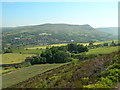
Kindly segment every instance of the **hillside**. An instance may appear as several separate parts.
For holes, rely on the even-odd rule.
[[[76,43],[83,42],[100,41],[111,40],[115,39],[114,36],[111,35],[106,33],[101,32],[95,29],[89,25],[88,24],[84,25],[77,25],[61,24],[43,24],[41,25],[29,26],[15,27],[3,28],[3,36],[2,34],[3,40],[3,45],[4,47],[15,46],[27,46],[25,45],[33,46],[50,44],[61,43],[69,43],[73,42]]]
[[[108,27],[104,28],[106,27],[102,27],[100,28],[96,28],[97,30],[107,33],[117,36],[118,36],[118,27]]]
[[[118,54],[120,54],[115,52],[108,55],[103,56],[91,59],[83,60],[78,61],[78,63],[74,64],[73,63],[67,64],[52,70],[46,72],[35,76],[22,82],[21,82],[10,87],[9,88],[43,88],[87,88],[110,88],[115,86],[117,78],[119,78],[118,74],[116,74],[120,71],[116,68],[119,68],[118,59]]]
[[[67,85],[66,79],[72,80],[74,79],[72,73],[77,73],[78,70],[81,70],[78,76],[77,77],[76,75],[77,79],[80,74],[80,78],[81,77],[86,77],[86,75],[93,74],[93,76],[99,74],[99,69],[100,71],[101,72],[104,68],[104,70],[106,69],[108,65],[112,64],[113,56],[114,56],[118,53],[111,53],[113,52],[117,52],[119,47],[120,46],[116,46],[112,47],[105,47],[93,48],[88,51],[89,52],[77,53],[78,54],[72,53],[71,56],[72,54],[71,59],[72,61],[65,63],[56,63],[50,64],[46,63],[42,64],[30,65],[31,61],[29,64],[29,67],[28,65],[23,67],[23,65],[14,65],[9,67],[5,67],[1,68],[3,69],[2,73],[3,73],[2,79],[3,77],[3,88],[5,88],[14,85],[16,85],[12,87],[21,87],[27,88],[32,86],[32,88],[39,85],[41,82],[42,79],[43,86],[45,84],[43,79],[48,78],[46,77],[50,78],[46,81],[49,82],[49,80],[53,80],[50,83],[50,85],[48,82],[47,84],[51,86],[52,83],[52,86],[53,84],[55,85],[56,80],[59,81],[59,78],[61,78],[60,80],[63,80],[63,85],[64,83],[64,79]],[[77,85],[75,87],[79,86],[76,82],[76,80],[71,82],[75,84],[73,85]],[[62,85],[61,81],[60,81],[59,85]],[[54,59],[58,61],[60,59]],[[49,52],[48,50],[47,48],[47,52]],[[92,79],[91,75],[90,78]],[[46,85],[44,88],[47,87]],[[56,50],[55,47],[54,50]],[[14,56],[12,55],[11,55],[12,57]],[[54,56],[52,55],[51,55],[52,57]],[[51,75],[53,76],[48,76]],[[38,60],[37,58],[36,60]],[[82,67],[82,71],[81,69]],[[70,78],[69,76],[70,74]],[[72,78],[71,76],[72,74]],[[95,77],[94,79],[96,79]],[[41,87],[40,85],[39,87]],[[55,87],[53,86],[51,87]],[[71,86],[73,87],[75,86]],[[45,56],[45,53],[44,54]],[[48,54],[47,55],[48,57]],[[94,73],[95,72],[97,73]],[[84,75],[85,73],[85,76]],[[46,76],[47,74],[47,77]],[[36,81],[37,80],[39,81]],[[23,83],[20,83],[21,82]]]

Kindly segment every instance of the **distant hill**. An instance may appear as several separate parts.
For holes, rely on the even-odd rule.
[[[99,41],[103,41],[116,39],[113,35],[106,33],[100,31],[95,29],[89,25],[88,24],[84,25],[77,25],[61,24],[44,24],[40,25],[28,26],[17,27],[7,28],[3,28],[3,46],[11,46],[18,45],[16,46],[25,45],[44,45],[48,44],[63,43],[70,43],[75,42],[73,43],[84,42],[89,42],[94,41],[92,42]]]
[[[107,28],[103,27],[101,28],[96,28],[97,30],[107,33],[114,35],[118,35],[118,27],[105,27]]]

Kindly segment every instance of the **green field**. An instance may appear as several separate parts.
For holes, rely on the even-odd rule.
[[[120,46],[115,46],[117,47],[101,47],[93,49],[91,49],[87,52],[86,53],[87,55],[92,54],[108,54],[112,52],[118,51],[118,50],[120,47]]]
[[[20,63],[24,61],[26,57],[35,55],[33,54],[25,54],[11,53],[7,53],[5,54],[0,54],[1,55],[2,55],[2,63],[0,63],[1,64],[11,64]]]
[[[23,68],[9,72],[5,74],[3,74],[3,87],[6,87],[20,82],[21,81],[25,80],[36,75],[51,69],[54,68],[61,66],[59,65],[64,65],[62,64],[44,64],[40,65],[35,65]],[[115,51],[118,51],[118,46],[114,47],[101,47],[93,49],[90,49],[89,52],[86,52],[87,56],[89,54],[108,54]],[[9,53],[10,54],[5,54],[8,55],[9,57],[14,58],[13,57],[13,56],[11,57],[12,54]],[[15,56],[14,57],[15,57],[17,54],[18,55],[17,57],[22,57],[18,54],[13,53],[15,54],[12,55],[15,55]],[[8,61],[11,62],[11,60],[9,60],[5,62],[8,63]],[[20,60],[14,62],[16,62],[16,63]]]
[[[12,53],[5,53],[7,54],[0,54],[1,55],[2,55],[2,63],[0,63],[1,64],[9,64],[20,63],[24,61],[26,57],[35,55],[36,54],[26,54]],[[93,49],[90,49],[87,53],[86,51],[86,55],[93,54],[108,54],[115,51],[118,51],[118,48],[120,48],[120,46],[115,46],[117,47],[101,47]],[[33,51],[34,53],[34,48]],[[32,49],[31,52],[32,53]],[[28,50],[28,52],[29,52],[29,51]]]
[[[60,66],[64,64],[42,64],[40,65],[35,65],[23,68],[10,72],[2,75],[3,82],[2,80],[2,82],[3,88],[16,84],[27,79],[39,74],[44,72],[48,70],[51,70],[52,69]]]
[[[44,50],[39,49],[35,48],[37,49],[25,49],[25,47],[18,47],[20,48],[15,47],[17,48],[12,48],[12,52],[15,53],[30,54],[39,54]]]
[[[75,54],[72,55],[78,56],[76,55],[80,56],[78,55],[82,56],[87,55],[85,56],[94,55],[92,56],[96,55],[99,56],[100,55],[104,55],[109,54],[116,51],[120,50],[120,46],[116,46],[110,47],[106,46],[108,47],[102,47],[91,49],[88,50],[90,51],[81,53]]]

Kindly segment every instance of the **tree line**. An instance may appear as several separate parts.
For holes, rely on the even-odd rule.
[[[28,62],[29,62],[33,65],[34,64],[38,64],[53,63],[63,63],[71,61],[71,55],[72,53],[76,53],[87,52],[88,50],[87,46],[84,46],[80,44],[79,45],[75,43],[71,43],[71,44],[66,45],[68,46],[64,46],[54,47],[54,46],[50,48],[46,48],[46,50],[39,55],[38,56],[28,57],[24,60]]]

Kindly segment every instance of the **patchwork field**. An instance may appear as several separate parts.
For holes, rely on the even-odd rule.
[[[20,63],[24,61],[26,57],[35,55],[33,54],[25,54],[11,53],[7,53],[5,54],[0,54],[2,57],[2,63],[0,63],[1,64],[11,64]]]
[[[4,73],[2,77],[3,79],[3,88],[5,88],[12,85],[16,84],[25,80],[32,77],[47,71],[58,67],[62,65],[67,64],[65,63],[63,64],[43,64],[35,65],[27,67],[22,68],[15,70],[10,70],[11,72]],[[34,47],[28,48],[24,48],[24,51],[23,49],[23,48],[20,49],[19,47],[18,51],[14,49],[14,53],[8,53],[1,55],[3,54],[0,54],[2,57],[2,63],[0,63],[1,64],[11,64],[20,63],[24,61],[26,57],[36,55],[38,53],[42,52],[42,49],[43,51],[46,47],[57,46],[64,46],[68,44],[53,44],[55,45],[47,46]],[[94,54],[98,55],[96,54],[108,54],[119,50],[117,49],[120,48],[120,46],[115,46],[113,47],[102,47],[91,49],[87,52],[86,51],[86,55]],[[95,44],[99,44],[103,42],[96,42],[98,43],[93,43]],[[88,43],[83,43],[83,45],[88,45]],[[22,50],[23,50],[23,51],[19,51]],[[21,54],[19,53],[22,52]],[[24,54],[27,53],[29,54]]]
[[[46,49],[46,47],[59,46],[66,46],[68,44],[66,43],[62,43],[64,44],[59,44],[47,45],[41,46],[33,47],[23,48],[25,49],[29,49],[27,50],[34,49]],[[113,41],[104,41],[102,42],[98,42],[92,43],[95,45],[105,43],[111,43]],[[77,43],[79,44],[83,44],[85,46],[90,44],[88,43]],[[119,42],[117,41],[119,40],[114,40],[115,43]]]
[[[4,55],[0,54],[2,57],[2,63],[0,63],[1,64],[11,64],[20,63],[24,61],[26,57],[36,55],[34,54],[26,54],[12,53],[5,53],[7,54],[2,54]],[[101,47],[93,49],[91,49],[87,52],[85,53],[88,54],[108,54],[115,51],[118,51],[118,48],[120,48],[120,46],[115,46],[117,47]],[[31,53],[34,52],[35,49],[30,49]],[[62,43],[61,45],[63,45]],[[38,51],[40,51],[39,49]],[[59,43],[59,45],[60,45],[60,44]],[[64,45],[65,45],[65,44],[64,43]],[[56,44],[56,46],[57,46],[57,45]],[[35,48],[35,47],[34,46],[34,48]],[[28,52],[29,52],[29,51],[28,50]]]
[[[10,86],[25,80],[39,74],[44,72],[58,67],[64,64],[42,64],[40,65],[35,65],[23,68],[10,72],[6,74],[4,74],[2,75],[3,83],[2,81],[3,88]]]

